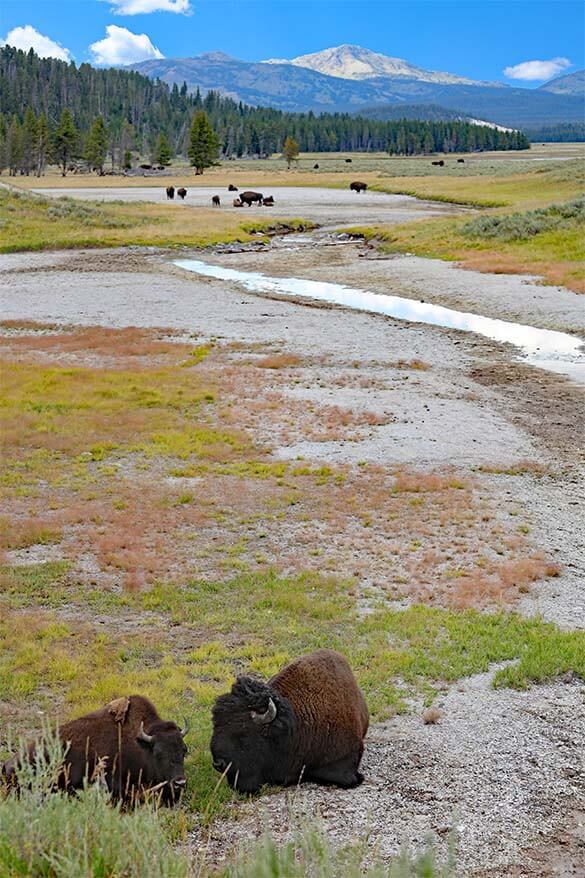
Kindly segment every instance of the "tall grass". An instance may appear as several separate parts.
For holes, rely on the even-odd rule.
[[[439,866],[432,846],[413,857],[405,850],[393,864],[385,865],[371,855],[367,838],[338,850],[332,846],[322,825],[309,817],[291,815],[294,828],[289,841],[281,845],[267,832],[261,839],[235,849],[227,866],[218,872],[205,851],[193,858],[186,850],[173,847],[166,830],[173,826],[173,815],[148,804],[126,811],[113,802],[99,777],[92,780],[74,797],[53,789],[63,757],[63,750],[56,736],[47,729],[45,734],[46,752],[35,764],[24,763],[17,774],[21,793],[6,790],[0,794],[0,876],[6,878],[176,878],[312,878],[443,878],[455,876],[453,843],[444,866]]]
[[[462,233],[467,236],[485,239],[497,239],[503,241],[511,241],[524,240],[542,233],[560,229],[567,229],[582,226],[585,222],[585,197],[562,204],[554,204],[547,207],[521,213],[516,213],[505,215],[479,217],[465,224],[462,228]]]

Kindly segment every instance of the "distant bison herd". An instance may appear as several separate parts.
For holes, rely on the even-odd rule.
[[[367,705],[345,657],[331,650],[321,649],[294,660],[266,683],[252,676],[238,676],[229,693],[217,697],[212,713],[213,729],[210,747],[214,768],[225,777],[230,786],[243,793],[255,793],[265,784],[292,785],[304,780],[350,788],[364,780],[359,770],[369,718]],[[125,802],[139,802],[149,795],[166,804],[178,802],[186,785],[184,765],[188,727],[161,718],[151,701],[139,695],[120,697],[98,710],[59,726],[58,734],[65,753],[55,787],[73,793],[98,776],[105,783],[113,799]],[[1,772],[5,785],[18,789],[19,774],[25,762],[34,763],[45,752],[42,740],[33,741],[3,765]]]

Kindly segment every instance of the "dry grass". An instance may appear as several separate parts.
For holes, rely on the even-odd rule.
[[[261,358],[255,364],[258,368],[273,369],[284,369],[297,367],[303,364],[302,358],[297,355],[284,353],[282,354],[276,354]]]

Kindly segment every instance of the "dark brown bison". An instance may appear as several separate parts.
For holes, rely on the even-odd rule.
[[[237,198],[233,199],[233,206],[238,208],[243,206],[243,203],[241,199],[240,198]]]
[[[136,800],[149,790],[155,791],[165,803],[171,803],[178,799],[185,786],[184,759],[187,749],[183,740],[188,728],[180,729],[176,723],[161,720],[153,704],[142,696],[134,695],[113,700],[103,708],[60,726],[58,736],[67,750],[57,787],[71,791],[81,788],[85,780],[92,778],[100,761],[105,763],[104,778],[108,788],[114,798],[127,801]],[[20,756],[15,756],[3,765],[2,774],[10,784],[15,782]],[[34,761],[37,744],[33,741],[27,748],[28,759]]]
[[[233,192],[234,192],[238,191],[238,187],[234,186],[233,184],[229,184],[228,189],[228,191]]]
[[[465,160],[462,158],[458,158],[457,161],[457,163],[465,163]]]
[[[183,201],[187,194],[187,190],[183,187],[176,189],[177,196],[178,195]]]
[[[264,206],[274,206],[275,202],[273,196],[267,196],[267,197],[263,199],[263,202]]]
[[[366,183],[358,181],[350,183],[350,190],[358,193],[359,195],[363,191],[365,192],[368,188]]]
[[[145,170],[152,170],[152,165],[147,163],[144,163],[139,165],[139,168]]]
[[[218,195],[214,195],[211,200],[214,207],[220,207],[221,205],[220,198]]]
[[[438,166],[443,167],[444,165],[444,160],[440,159],[442,160],[432,161],[432,165],[434,166]]]
[[[346,158],[345,161],[347,163],[352,163],[352,159],[350,158]]]
[[[256,202],[260,205],[264,204],[263,203],[263,195],[260,193],[252,191],[247,191],[240,193],[240,198],[243,204],[249,207],[252,203]]]
[[[213,733],[211,747],[214,768],[226,775],[229,785],[242,792],[253,793],[265,784],[290,785],[306,780],[349,788],[358,785],[364,778],[358,770],[364,747],[363,740],[368,728],[368,709],[346,659],[337,652],[322,649],[295,660],[266,683],[247,676],[238,677],[230,692],[219,697],[213,707]]]
[[[167,199],[174,199],[175,191],[174,186],[170,186],[166,188],[166,193]]]
[[[317,162],[315,165],[314,163],[313,169],[315,170],[319,169],[319,165]]]

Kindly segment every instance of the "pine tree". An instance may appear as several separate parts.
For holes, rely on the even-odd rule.
[[[37,121],[34,112],[29,105],[25,113],[22,128],[22,161],[21,170],[28,176],[32,170],[36,167],[37,159]]]
[[[219,140],[209,121],[206,112],[201,110],[194,114],[191,127],[188,153],[190,164],[194,166],[198,175],[203,173],[204,169],[217,164],[219,149]]]
[[[13,116],[7,132],[6,141],[6,163],[11,176],[15,176],[21,164],[22,156],[22,136],[21,127],[17,117]]]
[[[283,149],[283,155],[287,162],[288,169],[290,169],[292,161],[297,160],[299,155],[299,144],[292,136],[288,136],[285,141]]]
[[[171,163],[172,155],[171,147],[165,132],[160,132],[155,149],[155,162],[158,164],[166,167]],[[177,95],[178,97],[178,90]]]
[[[103,175],[103,168],[107,153],[108,147],[108,133],[102,117],[98,116],[95,120],[89,133],[86,140],[84,155],[85,159],[92,170],[97,170],[100,175]]]
[[[37,121],[36,163],[36,174],[39,178],[44,173],[50,151],[51,141],[50,131],[45,114],[41,112]]]
[[[66,176],[68,162],[76,156],[78,147],[78,133],[75,127],[71,113],[68,109],[64,109],[61,114],[59,124],[55,132],[53,143],[54,154],[57,164],[61,166],[62,172],[62,176]]]
[[[7,165],[6,154],[6,143],[7,129],[6,122],[4,116],[0,114],[0,175],[4,169]]]

